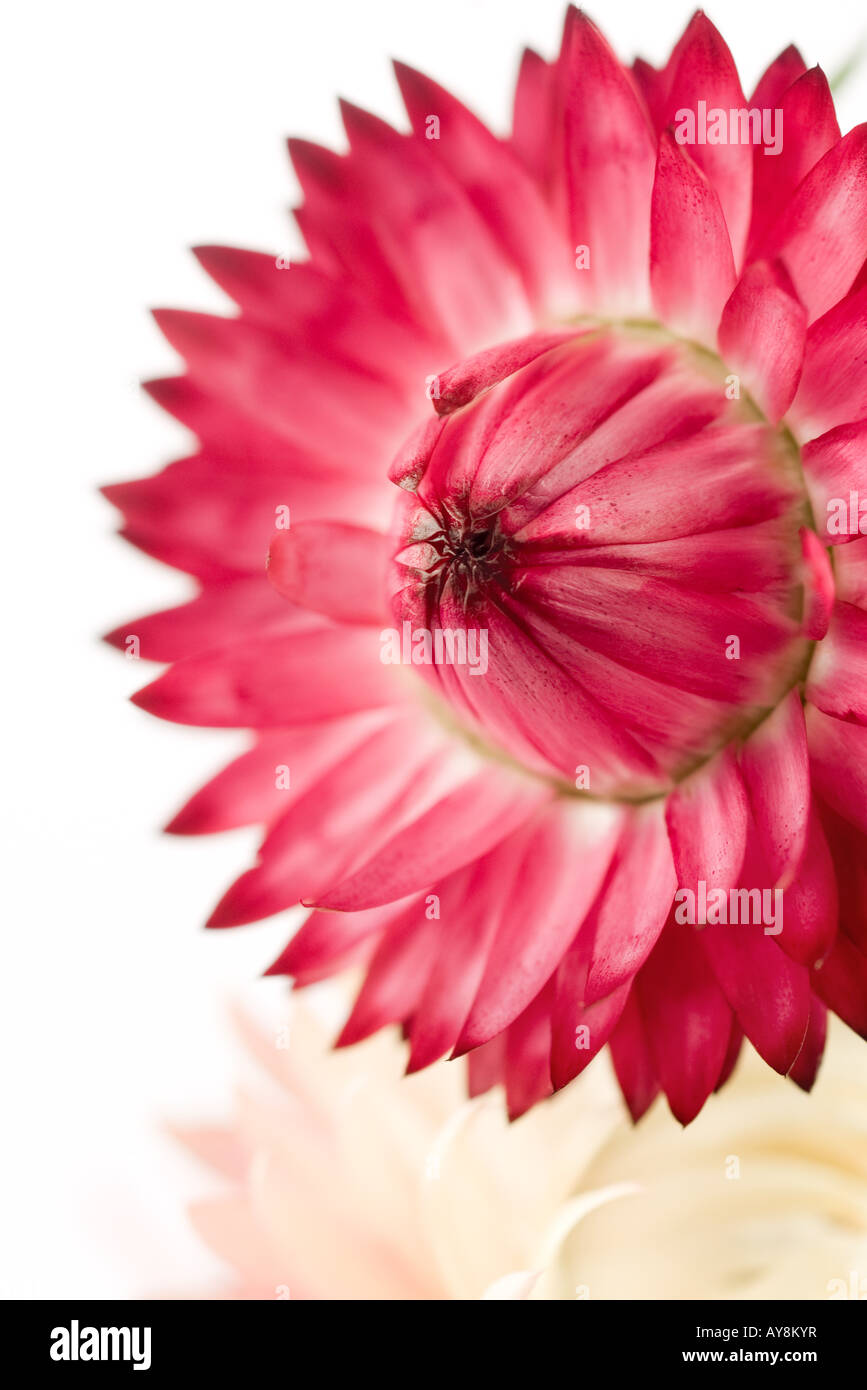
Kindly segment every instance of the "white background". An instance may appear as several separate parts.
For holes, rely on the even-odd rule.
[[[177,841],[157,831],[190,791],[240,745],[240,737],[177,728],[148,718],[125,700],[155,669],[128,662],[97,639],[118,622],[183,599],[191,585],[113,538],[114,512],[96,493],[97,484],[149,473],[183,449],[183,434],[139,392],[140,378],[171,373],[178,365],[145,312],[153,304],[220,310],[225,302],[185,249],[199,242],[226,242],[291,256],[300,245],[287,212],[297,193],[282,141],[290,132],[341,146],[337,93],[397,121],[401,111],[387,60],[392,54],[428,71],[505,132],[517,59],[525,42],[552,56],[562,23],[562,0],[282,0],[36,3],[9,7],[2,47],[4,396],[2,505],[4,766],[0,792],[3,822],[2,1105],[3,1295],[121,1297],[204,1279],[214,1268],[186,1227],[182,1204],[207,1181],[159,1135],[160,1117],[207,1117],[226,1108],[235,1062],[222,1011],[230,992],[273,1004],[283,984],[255,980],[286,937],[286,919],[232,932],[205,933],[200,926],[217,896],[254,853],[255,833]],[[708,9],[734,51],[747,92],[769,59],[791,40],[833,75],[861,40],[857,7],[844,0],[729,0]],[[600,0],[590,11],[623,56],[662,61],[691,13],[688,3]],[[839,100],[843,130],[867,116],[863,65]]]

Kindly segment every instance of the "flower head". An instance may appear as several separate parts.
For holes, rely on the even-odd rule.
[[[664,69],[623,66],[585,15],[570,9],[558,59],[523,58],[511,140],[499,140],[440,86],[398,65],[411,134],[346,105],[347,154],[291,142],[305,203],[296,215],[311,257],[286,271],[263,255],[208,246],[197,255],[240,307],[236,318],[162,311],[157,320],[187,363],[186,375],[150,384],[151,394],[199,437],[198,451],[151,479],[108,489],[135,544],[197,577],[202,591],[191,603],[117,630],[118,644],[135,631],[143,656],[175,663],[135,698],[148,711],[184,723],[253,729],[254,746],[193,797],[168,828],[181,834],[265,824],[259,860],[219,901],[211,926],[246,923],[304,902],[314,910],[271,969],[303,985],[355,962],[367,972],[342,1043],[399,1022],[410,1042],[410,1070],[468,1051],[473,1092],[504,1078],[513,1116],[573,1079],[607,1043],[634,1117],[662,1088],[676,1117],[687,1123],[729,1075],[744,1035],[769,1066],[810,1088],[823,1050],[826,1006],[867,1035],[867,548],[867,125],[841,136],[825,76],[787,48],[746,101],[728,48],[702,13],[692,20]]]
[[[247,1046],[276,1086],[246,1085],[229,1125],[178,1129],[177,1136],[227,1182],[225,1189],[196,1203],[190,1215],[199,1234],[233,1273],[219,1296],[261,1299],[662,1299],[867,1298],[867,1164],[864,1147],[867,1053],[837,1024],[826,1068],[812,1100],[780,1082],[755,1056],[744,1056],[731,1083],[684,1135],[673,1128],[659,1102],[635,1129],[630,1125],[605,1059],[559,1096],[512,1127],[491,1096],[461,1104],[459,1070],[439,1064],[408,1080],[401,1077],[402,1048],[383,1035],[343,1055],[325,1051],[325,1031],[311,1010],[294,1010],[288,1050],[242,1017]],[[371,1114],[376,1116],[375,1148],[371,1148]]]

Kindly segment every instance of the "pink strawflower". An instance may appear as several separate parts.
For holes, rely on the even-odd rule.
[[[707,18],[696,14],[663,70],[623,66],[585,15],[570,9],[558,60],[523,57],[511,140],[499,140],[434,82],[398,64],[411,135],[345,105],[348,154],[290,142],[305,201],[296,215],[311,257],[287,271],[263,254],[201,247],[198,258],[241,308],[235,319],[163,310],[157,321],[187,363],[187,375],[150,383],[151,394],[200,438],[198,451],[151,479],[108,488],[134,544],[199,579],[193,602],[118,629],[115,643],[137,634],[143,656],[175,664],[134,698],[145,709],[176,722],[255,730],[255,744],[191,799],[168,828],[187,835],[265,823],[260,859],[222,897],[210,925],[237,926],[304,903],[314,910],[270,970],[303,985],[358,962],[367,976],[340,1041],[350,1044],[393,1022],[404,1027],[413,1071],[446,1054],[469,1054],[472,1092],[504,1080],[512,1116],[569,1082],[607,1042],[629,1108],[637,1118],[660,1089],[685,1124],[729,1075],[744,1035],[769,1065],[809,1089],[822,1056],[826,1006],[867,1035],[867,124],[841,138],[825,76],[787,48],[746,101],[728,48]]]

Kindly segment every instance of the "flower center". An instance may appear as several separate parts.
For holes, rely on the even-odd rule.
[[[447,659],[420,664],[419,672],[451,709],[452,718],[496,752],[575,791],[634,800],[663,793],[731,739],[745,736],[804,675],[812,646],[804,634],[805,578],[800,532],[810,521],[796,449],[786,432],[773,429],[714,356],[650,327],[596,326],[551,349],[432,426],[399,481],[391,603],[396,618],[432,633],[485,633],[485,671],[447,656],[475,649],[464,640],[427,643]]]
[[[498,516],[477,519],[468,509],[443,507],[440,518],[440,529],[429,534],[426,539],[430,548],[429,563],[420,560],[419,579],[425,590],[426,606],[438,605],[447,585],[466,614],[478,608],[491,586],[498,585],[507,593],[510,585],[509,561],[517,554],[517,548],[503,529]]]

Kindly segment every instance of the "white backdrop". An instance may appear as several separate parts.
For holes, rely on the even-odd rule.
[[[151,472],[182,448],[182,433],[139,392],[140,378],[171,373],[178,364],[145,313],[152,304],[217,310],[227,304],[185,249],[199,242],[224,242],[291,255],[300,245],[286,211],[297,195],[282,140],[290,132],[341,146],[337,93],[397,121],[401,111],[387,60],[391,54],[428,71],[504,131],[521,45],[554,54],[562,20],[562,0],[151,0],[118,4],[117,0],[35,1],[6,13],[1,97],[5,143],[2,281],[6,333],[2,560],[5,607],[2,813],[4,941],[0,1021],[3,1031],[3,1294],[8,1297],[123,1296],[203,1279],[215,1268],[186,1229],[182,1204],[205,1180],[159,1134],[160,1118],[215,1114],[227,1106],[235,1063],[222,1015],[228,992],[275,1003],[282,983],[255,979],[286,938],[286,919],[220,934],[200,930],[213,901],[254,852],[255,833],[180,841],[157,831],[194,786],[241,744],[240,737],[178,728],[149,719],[125,699],[155,671],[99,645],[98,632],[186,596],[186,581],[113,538],[114,512],[96,493],[97,484]],[[747,91],[769,59],[791,40],[833,75],[858,45],[857,7],[844,0],[725,0],[708,8],[735,53]],[[623,56],[663,60],[692,11],[686,0],[600,0],[590,11]],[[839,99],[843,129],[867,117],[864,65]]]

